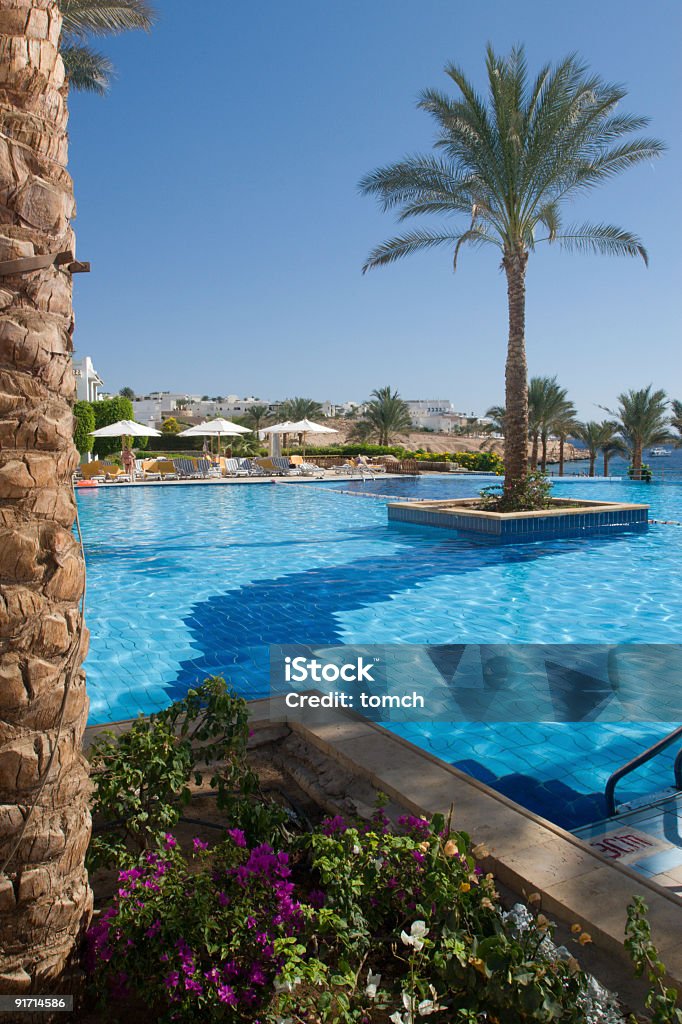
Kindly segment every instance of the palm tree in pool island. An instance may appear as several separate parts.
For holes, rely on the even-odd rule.
[[[659,156],[665,147],[656,139],[637,136],[649,120],[620,111],[625,89],[602,81],[572,54],[554,66],[544,65],[532,81],[529,76],[523,47],[514,48],[507,57],[498,56],[489,45],[486,56],[487,96],[480,96],[459,66],[449,65],[445,71],[457,91],[455,98],[432,88],[423,92],[418,105],[435,119],[437,134],[433,154],[412,156],[373,171],[359,182],[362,193],[378,197],[384,211],[398,210],[399,221],[430,214],[450,216],[463,222],[460,228],[414,229],[383,243],[369,254],[363,272],[419,251],[444,246],[451,250],[455,269],[460,249],[466,244],[497,247],[506,278],[509,326],[505,378],[506,437],[504,494],[499,508],[514,505],[527,473],[528,412],[525,336],[526,276],[528,257],[541,242],[556,243],[568,250],[638,257],[647,262],[647,253],[640,239],[629,231],[606,222],[563,226],[564,208],[577,197],[632,166]]]
[[[84,675],[80,667],[88,643],[80,608],[85,568],[72,529],[76,509],[70,479],[79,459],[72,440],[75,384],[71,362],[73,324],[71,276],[65,264],[32,269],[6,267],[0,282],[0,376],[4,400],[0,420],[0,580],[2,619],[0,634],[0,991],[7,993],[69,991],[68,966],[93,902],[83,862],[90,831],[87,770],[79,748],[88,711]],[[127,0],[7,0],[0,0],[0,158],[1,196],[0,263],[74,250],[72,182],[67,172],[67,79],[59,51],[62,23],[61,6],[91,14],[97,6],[123,9]]]

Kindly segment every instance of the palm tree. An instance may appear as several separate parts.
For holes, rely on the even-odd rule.
[[[627,455],[627,449],[619,433],[619,424],[613,421],[604,421],[602,425],[603,431],[602,436],[600,440],[599,447],[603,457],[603,476],[608,477],[609,462],[611,457],[615,455]]]
[[[80,91],[90,91],[102,95],[108,90],[114,70],[109,58],[90,47],[88,38],[107,36],[135,29],[149,30],[155,21],[155,11],[146,0],[57,0],[62,14],[63,24],[60,49],[68,82],[71,87]]]
[[[287,399],[281,404],[279,412],[283,419],[288,421],[295,422],[305,419],[313,419],[323,415],[321,404],[315,400],[299,397]]]
[[[643,452],[646,447],[658,445],[672,440],[667,418],[668,400],[665,391],[660,389],[652,392],[652,384],[645,388],[621,393],[618,397],[619,406],[616,411],[606,410],[617,419],[618,432],[625,449],[629,454],[633,471],[641,471]]]
[[[487,47],[488,97],[481,98],[460,68],[450,64],[445,72],[460,93],[455,99],[432,88],[423,92],[418,106],[433,117],[437,125],[436,155],[411,156],[366,175],[359,184],[363,193],[378,196],[385,211],[399,209],[399,220],[434,213],[467,218],[461,229],[412,230],[373,249],[362,270],[389,264],[420,250],[446,246],[453,252],[455,266],[462,245],[493,245],[500,251],[507,284],[509,327],[506,368],[506,425],[504,503],[511,504],[527,473],[528,414],[525,339],[525,284],[528,256],[540,242],[558,243],[571,250],[641,257],[646,263],[647,254],[639,238],[622,228],[602,223],[562,227],[562,209],[573,199],[629,167],[658,156],[665,147],[654,138],[628,138],[647,124],[646,118],[629,116],[618,109],[626,93],[622,87],[604,83],[572,54],[554,67],[546,65],[530,83],[523,48],[514,48],[507,58],[500,57]]]
[[[578,423],[574,432],[574,436],[583,442],[587,449],[589,457],[589,477],[595,476],[595,464],[598,452],[600,448],[605,435],[604,424],[593,421],[589,421],[584,423]]]
[[[682,401],[676,400],[672,400],[671,405],[672,408],[671,425],[677,432],[679,436],[677,438],[673,438],[675,445],[679,447],[682,445]]]
[[[551,433],[558,438],[559,444],[559,476],[564,476],[565,452],[565,444],[569,437],[574,436],[577,427],[576,412],[571,403],[568,408],[559,413],[553,420],[551,424]]]
[[[248,410],[242,418],[243,424],[250,427],[256,434],[266,424],[269,417],[269,407],[263,404],[251,405]]]
[[[485,417],[491,421],[487,426],[486,429],[492,432],[504,435],[505,431],[505,420],[506,410],[502,405],[491,406],[486,412]]]
[[[551,378],[547,377],[532,377],[528,389],[529,435],[532,442],[530,469],[536,471],[538,461],[538,445],[542,444],[541,470],[545,473],[547,458],[547,442],[553,421],[573,408],[567,397],[566,389],[559,387],[556,376]]]
[[[72,440],[75,387],[71,363],[73,326],[71,270],[79,265],[53,262],[28,272],[20,267],[2,278],[3,301],[0,316],[5,414],[13,420],[13,430],[4,432],[0,452],[0,574],[2,578],[2,643],[0,647],[0,819],[0,890],[4,895],[0,926],[3,991],[69,991],[68,965],[93,904],[83,860],[90,834],[89,783],[80,747],[88,705],[81,663],[88,644],[81,611],[85,565],[72,529],[76,510],[71,479],[79,457]],[[56,48],[62,21],[58,0],[2,0],[0,28],[0,132],[6,155],[2,181],[3,261],[61,254],[73,249],[73,187],[67,171],[67,111],[62,60]],[[62,0],[72,17],[96,4]]]
[[[373,390],[364,415],[364,421],[371,426],[370,436],[376,436],[379,445],[389,446],[396,435],[408,433],[412,427],[412,421],[408,406],[397,391],[392,391],[389,386]]]

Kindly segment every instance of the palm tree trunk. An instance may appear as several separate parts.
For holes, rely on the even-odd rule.
[[[589,457],[590,461],[589,466],[589,476],[594,478],[595,472],[596,452],[590,450]]]
[[[565,441],[563,437],[560,437],[559,442],[559,476],[564,476],[564,447]]]
[[[635,470],[641,470],[642,464],[642,447],[641,443],[635,443],[633,450],[632,465]]]
[[[88,774],[80,749],[88,706],[81,663],[87,646],[79,605],[84,585],[84,565],[72,529],[76,509],[70,480],[79,460],[72,438],[75,384],[71,361],[73,324],[71,276],[65,269],[50,268],[0,277],[0,605],[0,992],[40,992],[73,991],[72,954],[93,907],[83,860],[90,833]],[[72,182],[66,170],[68,113],[62,61],[57,50],[62,21],[56,0],[0,0],[0,261],[61,252],[75,247],[70,222],[74,212]]]
[[[532,443],[530,461],[530,471],[536,471],[537,469],[538,461],[539,431],[533,431],[532,436]]]
[[[542,432],[541,437],[542,451],[541,460],[541,464],[540,468],[543,473],[547,472],[546,471],[547,461],[547,434],[544,432]]]
[[[603,473],[604,477],[608,477],[608,473],[609,461],[610,456],[608,451],[604,449],[603,454]]]
[[[527,476],[528,418],[528,397],[527,366],[525,348],[525,280],[527,252],[505,252],[503,260],[507,281],[509,328],[508,347],[505,374],[505,469],[504,496],[510,498]]]

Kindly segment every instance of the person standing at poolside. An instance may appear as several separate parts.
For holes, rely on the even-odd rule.
[[[131,448],[127,446],[123,448],[121,455],[124,472],[130,476],[131,481],[134,481],[135,477],[135,457]]]

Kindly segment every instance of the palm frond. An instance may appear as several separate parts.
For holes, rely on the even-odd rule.
[[[427,230],[419,230],[389,240],[376,247],[370,254],[362,269],[363,273],[380,266],[392,263],[415,252],[447,245],[457,246],[462,236],[457,234],[432,232]]]
[[[567,228],[565,232],[555,238],[566,251],[595,253],[599,254],[641,257],[648,267],[648,254],[640,239],[635,235],[614,225],[602,224],[591,225],[587,224]]]
[[[107,91],[115,73],[113,65],[109,58],[84,44],[67,44],[62,46],[60,51],[64,64],[66,76],[70,87],[78,91],[91,92],[103,96]]]
[[[66,35],[76,39],[83,39],[89,36],[106,36],[136,29],[149,30],[156,20],[156,10],[147,0],[58,0],[63,19],[63,28]]]
[[[358,186],[362,193],[379,196],[383,211],[387,211],[403,203],[437,197],[457,208],[459,203],[464,203],[463,209],[469,209],[471,204],[470,194],[471,176],[461,172],[450,163],[432,156],[419,154],[407,157],[397,163],[379,168],[363,177]]]

